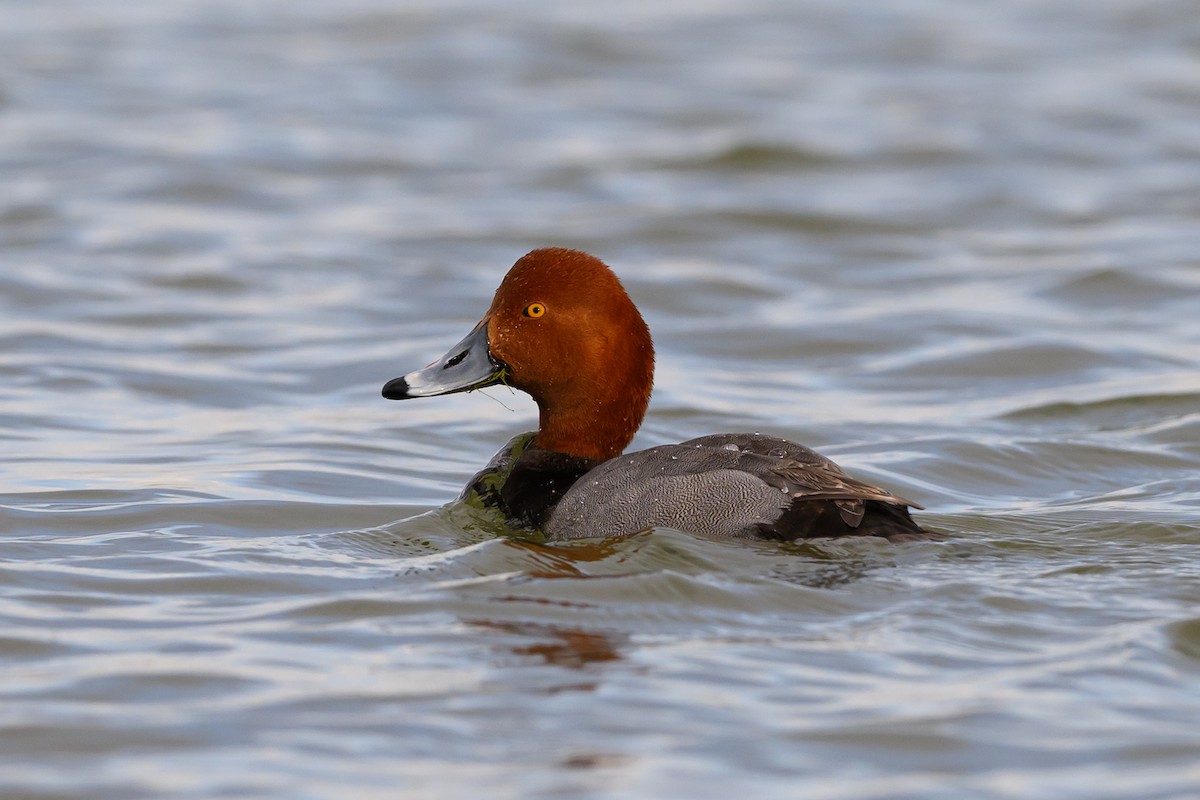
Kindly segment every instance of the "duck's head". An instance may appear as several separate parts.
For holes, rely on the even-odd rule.
[[[382,388],[385,399],[405,399],[455,393],[503,383],[528,392],[539,405],[540,425],[534,443],[541,447],[589,459],[603,460],[619,454],[631,440],[645,414],[653,382],[654,351],[648,328],[614,273],[602,261],[586,253],[562,248],[545,248],[532,251],[517,261],[502,281],[486,314],[472,332],[440,359],[426,367],[390,381]]]

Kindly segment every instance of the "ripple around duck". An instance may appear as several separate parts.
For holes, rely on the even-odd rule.
[[[405,545],[410,554],[394,566],[395,577],[411,591],[419,588],[423,598],[443,597],[438,606],[468,618],[564,624],[585,607],[594,625],[634,623],[656,629],[672,620],[703,622],[694,612],[702,608],[724,627],[748,615],[791,617],[798,608],[807,608],[815,619],[848,612],[845,599],[827,591],[895,566],[895,549],[886,543],[820,544],[781,550],[777,545],[707,540],[666,529],[624,539],[553,545],[493,537],[471,544],[418,555]],[[414,530],[404,538],[428,542]]]

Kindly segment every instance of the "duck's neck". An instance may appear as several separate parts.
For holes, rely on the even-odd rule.
[[[627,303],[621,336],[611,337],[598,333],[591,338],[598,350],[579,362],[586,367],[566,381],[526,388],[539,406],[539,428],[534,443],[541,448],[599,462],[618,456],[633,439],[646,413],[653,385],[654,369],[654,351],[647,326],[631,303]]]
[[[603,461],[619,455],[631,441],[645,414],[650,394],[649,386],[636,388],[626,385],[594,385],[574,396],[559,396],[553,401],[539,400],[539,430],[533,443],[543,449],[597,462]]]

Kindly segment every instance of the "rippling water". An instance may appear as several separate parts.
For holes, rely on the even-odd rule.
[[[0,41],[0,795],[7,797],[432,797],[1188,798],[1200,795],[1200,19],[1192,2],[708,2],[702,3],[124,2],[2,0]],[[588,248],[616,268],[656,334],[659,382],[637,447],[723,430],[762,430],[818,447],[858,474],[926,504],[921,523],[953,534],[945,543],[728,543],[661,529],[628,539],[552,546],[492,535],[446,503],[503,442],[534,422],[533,404],[504,390],[398,405],[379,398],[381,383],[440,354],[478,319],[503,271],[528,248],[550,244]]]

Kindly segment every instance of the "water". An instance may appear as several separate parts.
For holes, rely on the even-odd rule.
[[[0,789],[4,798],[329,797],[1191,798],[1200,790],[1200,16],[1188,2],[730,3],[124,2],[0,2]],[[382,383],[439,355],[478,319],[503,272],[524,251],[547,243],[590,249],[616,268],[654,331],[660,361],[652,409],[635,447],[727,430],[770,431],[819,448],[859,475],[926,504],[921,523],[954,534],[943,543],[728,544],[670,531],[556,547],[491,535],[445,504],[505,440],[533,424],[533,404],[504,390],[395,405],[378,397]]]

